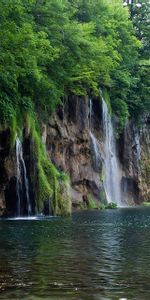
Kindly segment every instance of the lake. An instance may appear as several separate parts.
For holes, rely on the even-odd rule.
[[[0,220],[0,299],[45,300],[108,300],[131,299],[150,300],[150,208],[138,208],[124,208],[115,210],[95,211],[86,211],[75,213],[69,218],[55,218],[24,220]]]

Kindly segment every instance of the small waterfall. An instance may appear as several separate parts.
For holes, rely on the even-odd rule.
[[[102,116],[104,136],[104,176],[105,174],[104,182],[104,186],[108,203],[111,202],[115,202],[118,206],[122,206],[121,187],[121,174],[117,157],[116,148],[116,144],[113,127],[110,115],[109,114],[106,102],[104,100],[102,96]]]
[[[91,130],[92,128],[92,101],[90,97],[89,102],[89,112],[88,116],[89,122],[89,132],[91,144],[92,157],[93,167],[95,171],[99,172],[101,163],[100,153],[98,145],[98,142],[96,138],[92,132]]]
[[[17,168],[17,178],[16,187],[17,201],[18,199],[17,204],[17,215],[20,216],[21,214],[21,197],[20,193],[21,185],[21,175],[20,160],[20,142],[17,136],[16,141],[16,152]]]
[[[26,168],[25,163],[23,157],[22,145],[18,137],[16,139],[16,152],[17,170],[17,176],[16,189],[17,199],[18,197],[17,214],[19,216],[21,216],[21,205],[23,204],[22,201],[22,195],[21,193],[24,186],[25,191],[26,201],[26,207],[27,215],[30,216],[31,214],[31,206],[29,194],[29,185],[28,181]]]
[[[136,131],[135,134],[135,138],[134,136],[136,149],[137,155],[137,160],[139,163],[139,160],[141,156],[141,150],[140,139],[140,135],[139,131]]]
[[[101,164],[100,152],[99,150],[97,141],[95,137],[91,131],[90,133],[91,145],[91,149],[93,154],[92,158],[93,162],[93,166],[95,170],[99,172]]]
[[[92,122],[92,101],[90,97],[89,102],[89,129],[91,132]]]

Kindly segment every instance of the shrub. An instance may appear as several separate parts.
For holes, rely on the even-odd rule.
[[[105,208],[108,209],[116,209],[117,208],[117,204],[113,202],[111,202],[107,205],[106,206]]]

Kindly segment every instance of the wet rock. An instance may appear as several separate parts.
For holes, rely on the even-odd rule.
[[[63,170],[69,174],[71,181],[71,195],[73,206],[74,207],[78,206],[79,203],[83,202],[83,198],[90,193],[96,198],[100,200],[100,193],[103,189],[103,185],[100,179],[100,175],[102,170],[102,162],[100,146],[101,136],[100,125],[97,130],[93,128],[89,128],[90,124],[89,123],[90,112],[89,111],[89,98],[74,97],[71,99],[69,99],[67,106],[65,110],[63,121],[57,113],[53,115],[49,122],[47,130],[47,139],[46,137],[47,144],[46,144],[49,157],[59,170]],[[95,135],[95,140],[97,144],[98,150],[97,148],[99,158],[95,161],[95,152],[94,146],[91,142],[91,129],[93,130],[93,138]],[[94,125],[94,114],[91,119]],[[96,121],[100,123],[100,119]]]
[[[16,188],[17,180],[17,168],[16,151],[16,147],[10,144],[10,130],[4,130],[0,132],[0,216],[4,215],[5,216],[16,216],[17,212],[18,201]],[[32,140],[25,130],[23,132],[24,136],[23,141],[23,154],[26,167],[27,174],[29,181],[29,190],[30,196],[32,200],[32,212],[35,213],[35,204],[36,182],[37,172],[34,172],[35,166],[34,156],[32,144]],[[22,205],[21,211],[22,215],[26,214],[26,207]],[[22,195],[25,194],[24,187],[22,185]]]
[[[124,198],[129,200],[138,204],[142,202],[150,199],[150,167],[149,169],[150,163],[150,129],[149,116],[144,121],[144,125],[139,128],[136,126],[134,121],[130,121],[126,126],[123,134],[120,138],[120,156],[123,169],[123,173],[122,188],[124,192]]]

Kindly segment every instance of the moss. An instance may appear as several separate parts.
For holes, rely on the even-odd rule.
[[[103,205],[104,204],[105,207],[107,204],[106,194],[104,190],[103,190],[99,193],[100,201]]]
[[[66,216],[71,214],[71,203],[69,193],[69,186],[68,186],[63,182],[59,182],[59,187],[57,191],[57,215],[61,215]]]
[[[9,129],[10,131],[9,139],[8,143],[9,141],[9,146],[11,149],[14,148],[16,140],[16,136],[18,136],[21,141],[22,135],[22,126],[20,122],[19,122],[20,120],[17,121],[16,117],[14,115],[10,120],[4,123],[1,123],[0,127],[0,131],[5,131],[3,130]]]
[[[107,204],[105,208],[108,209],[116,209],[117,208],[117,204],[113,202],[109,202],[111,203]]]
[[[100,204],[99,202],[98,209],[103,210],[106,208],[105,204],[101,202]]]
[[[38,168],[38,190],[37,207],[38,211],[41,211],[43,208],[43,202],[47,199],[48,199],[52,196],[53,192],[48,181],[46,176],[41,165],[39,163]]]
[[[101,169],[100,176],[100,181],[104,182],[105,178],[104,167],[103,164]]]
[[[143,202],[143,205],[146,206],[150,207],[150,202]]]
[[[95,200],[90,193],[87,197],[87,208],[90,209],[97,209],[98,208],[97,204]]]
[[[85,210],[85,206],[83,202],[80,202],[79,205],[79,209],[83,210],[84,208]]]
[[[146,176],[148,183],[150,180],[150,161],[147,161],[145,168]]]
[[[70,194],[65,193],[65,190],[67,190],[67,185],[69,181],[69,179],[68,175],[64,173],[60,173],[48,158],[46,152],[45,145],[43,145],[39,131],[35,129],[35,122],[33,125],[32,120],[28,119],[29,124],[30,126],[32,137],[34,145],[34,151],[37,163],[38,177],[38,189],[37,202],[39,210],[41,210],[43,206],[43,202],[47,199],[51,198],[52,200],[52,206],[53,214],[56,215],[67,215],[71,213],[71,201],[69,195]]]
[[[109,114],[112,115],[112,110],[110,98],[108,93],[106,89],[103,89],[103,94],[102,94],[105,101],[106,102]]]
[[[25,134],[32,139],[34,159],[35,166],[37,173],[37,178],[36,189],[37,187],[36,196],[36,203],[38,212],[43,212],[44,201],[51,198],[52,202],[53,215],[67,215],[71,213],[71,203],[69,193],[65,192],[69,183],[69,179],[68,175],[64,173],[65,172],[60,173],[48,158],[47,155],[45,146],[42,142],[39,124],[33,114],[25,114],[22,120],[18,120],[14,117],[10,119],[8,123],[2,125],[2,130],[4,130],[4,125],[6,128],[10,128],[10,140],[9,142],[12,149],[15,145],[16,135],[22,140],[22,128],[25,127]],[[35,178],[31,178],[32,182],[34,182]]]
[[[35,121],[36,117],[30,114],[25,114],[24,119],[25,128],[27,129],[28,133],[30,133],[32,136],[33,137],[35,136],[37,132],[36,133],[35,127],[36,129],[36,123]]]

